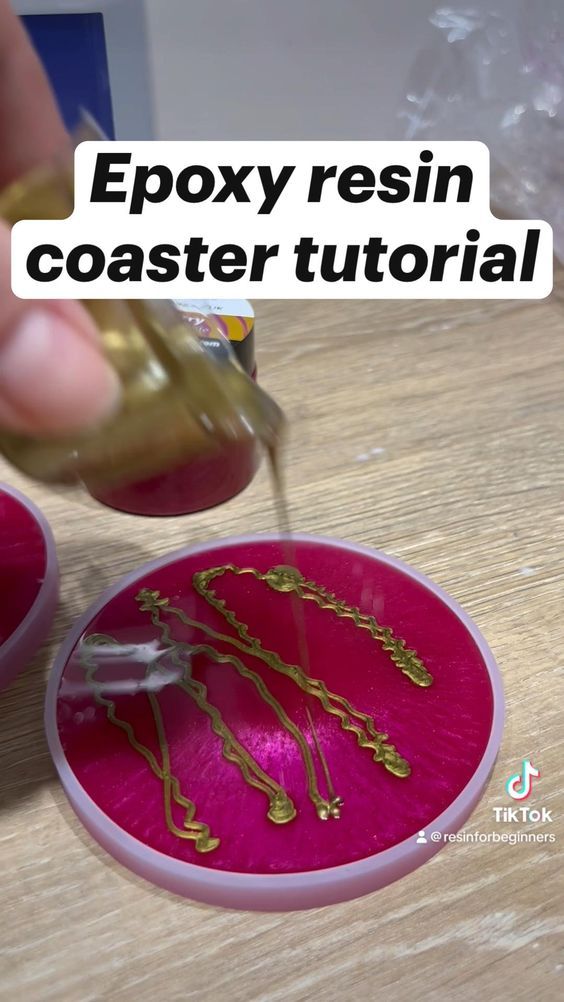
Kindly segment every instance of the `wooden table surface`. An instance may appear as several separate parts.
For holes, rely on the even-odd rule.
[[[0,998],[35,1000],[216,1000],[285,1002],[306,999],[555,999],[564,997],[564,839],[562,786],[564,646],[564,311],[552,301],[537,303],[257,303],[260,380],[280,400],[292,422],[287,478],[294,527],[375,546],[416,566],[459,600],[487,638],[503,673],[507,703],[507,722],[500,756],[488,790],[466,827],[466,831],[510,830],[493,822],[492,807],[508,804],[503,782],[528,757],[542,772],[531,800],[553,812],[554,844],[452,844],[401,882],[354,902],[299,914],[234,913],[198,905],[155,889],[114,863],[80,827],[56,779],[41,728],[45,683],[56,648],[74,620],[108,584],[146,560],[192,542],[244,531],[267,531],[276,528],[268,479],[264,469],[244,495],[216,511],[180,519],[148,521],[73,502],[25,480],[0,463],[0,478],[22,489],[42,507],[55,532],[62,569],[62,601],[49,644],[0,700]]]

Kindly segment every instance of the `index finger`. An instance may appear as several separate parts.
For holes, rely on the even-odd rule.
[[[9,0],[0,0],[0,190],[32,168],[53,157],[68,143],[68,137],[45,72],[20,19],[13,10]]]

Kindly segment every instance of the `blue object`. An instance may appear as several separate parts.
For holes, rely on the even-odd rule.
[[[56,95],[66,127],[72,131],[79,123],[81,109],[88,110],[110,140],[115,138],[114,126],[103,17],[101,13],[25,15],[22,19],[46,71]]]

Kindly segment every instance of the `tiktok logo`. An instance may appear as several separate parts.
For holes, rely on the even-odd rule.
[[[530,760],[523,760],[522,767],[522,772],[512,776],[507,780],[506,787],[506,791],[513,800],[522,801],[528,798],[532,789],[532,780],[540,777],[540,771],[533,766]]]

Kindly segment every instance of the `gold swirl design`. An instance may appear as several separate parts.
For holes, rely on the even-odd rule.
[[[183,612],[168,605],[168,599],[161,597],[159,592],[144,588],[136,597],[140,610],[149,612],[152,624],[160,631],[162,643],[172,649],[184,646],[192,654],[205,654],[217,663],[232,665],[240,676],[252,682],[262,699],[274,712],[283,728],[290,734],[297,743],[305,768],[307,779],[308,795],[313,804],[320,819],[325,820],[331,817],[338,817],[342,801],[336,796],[324,798],[320,793],[311,751],[303,734],[289,717],[281,704],[270,692],[261,676],[247,667],[240,658],[229,654],[222,654],[209,645],[179,645],[172,637],[169,626],[161,619],[160,612],[163,608],[189,626],[208,632],[208,628],[196,621],[190,620]]]
[[[284,789],[264,772],[247,750],[242,746],[228,726],[224,722],[219,710],[207,700],[207,686],[189,675],[175,684],[189,695],[200,709],[210,718],[212,729],[222,742],[222,753],[226,760],[238,766],[246,782],[266,795],[269,800],[269,809],[267,817],[276,824],[286,824],[296,817],[295,805]],[[199,645],[186,648],[186,653],[190,658],[199,653],[205,654],[213,661],[217,661],[220,656],[211,646]],[[189,660],[184,664],[181,651],[182,645],[176,645],[167,651],[173,664],[183,668],[186,673],[190,671]]]
[[[197,573],[193,577],[194,589],[220,612],[245,640],[250,640],[246,626],[237,620],[234,613],[226,609],[224,601],[217,598],[216,593],[209,589],[210,582],[226,573],[238,575],[250,574],[258,580],[264,581],[274,590],[281,593],[296,593],[300,599],[313,601],[319,608],[333,611],[338,617],[351,619],[356,627],[368,630],[373,639],[379,642],[392,661],[414,684],[424,687],[430,686],[434,680],[415,651],[407,648],[403,639],[395,637],[391,629],[380,625],[373,616],[361,613],[359,609],[337,598],[334,594],[312,581],[306,580],[295,567],[280,565],[264,573],[252,568],[242,568],[229,564]]]
[[[372,750],[374,761],[380,763],[393,774],[403,778],[410,774],[410,765],[388,741],[388,735],[377,730],[373,717],[357,709],[344,697],[330,691],[322,680],[308,677],[299,666],[286,664],[275,651],[265,650],[259,639],[250,636],[247,625],[242,623],[209,586],[211,581],[226,573],[241,575],[247,574],[265,582],[276,591],[285,592],[297,591],[298,597],[305,597],[301,590],[301,584],[305,581],[295,568],[278,567],[262,573],[253,568],[241,568],[230,564],[196,573],[193,578],[193,587],[235,630],[240,640],[220,634],[206,627],[207,634],[250,652],[274,670],[289,677],[306,692],[318,699],[326,712],[338,718],[342,729],[355,735],[359,747]],[[416,666],[411,657],[405,663],[409,663],[413,670],[409,676],[413,684],[426,685],[432,678],[421,663],[423,674],[415,671]],[[330,608],[345,611],[352,616],[353,611],[362,616],[360,612],[335,599],[335,603]],[[195,625],[181,610],[169,608],[171,612],[188,625]],[[395,645],[404,643],[393,638]],[[404,654],[411,654],[403,647]]]
[[[117,641],[110,636],[102,634],[93,634],[86,637],[82,642],[79,654],[80,661],[85,670],[85,677],[92,690],[96,703],[105,709],[108,720],[124,732],[130,744],[147,762],[153,772],[163,784],[163,792],[165,816],[168,830],[178,838],[193,840],[197,851],[203,853],[211,851],[219,846],[221,840],[211,836],[209,826],[194,820],[196,808],[194,803],[182,795],[178,779],[172,775],[168,745],[159,704],[154,693],[148,693],[149,700],[157,732],[158,743],[162,758],[162,767],[158,762],[153,752],[138,740],[131,724],[117,716],[115,702],[102,695],[104,685],[96,679],[97,664],[93,654],[97,646],[117,646]],[[173,819],[171,798],[184,810],[183,829],[178,828]],[[150,668],[155,662],[148,666],[148,673]]]
[[[352,620],[354,627],[367,630],[389,655],[392,662],[416,686],[427,687],[434,681],[419,656],[389,629],[316,583],[305,579],[295,567],[276,566],[263,573],[255,569],[227,564],[194,574],[192,583],[195,590],[235,631],[236,636],[223,634],[204,623],[192,619],[158,591],[145,588],[136,595],[139,611],[149,613],[152,625],[158,630],[162,650],[146,665],[146,679],[166,656],[180,671],[180,676],[171,683],[184,692],[209,719],[213,733],[221,740],[223,758],[238,768],[245,783],[265,795],[270,803],[267,816],[274,824],[285,824],[296,818],[296,807],[285,789],[265,772],[226,724],[218,708],[209,702],[207,686],[192,675],[192,659],[200,654],[216,664],[232,666],[242,678],[250,681],[262,699],[297,745],[305,769],[308,796],[320,819],[339,818],[343,802],[334,790],[328,766],[318,739],[309,707],[306,711],[317,755],[321,763],[328,795],[321,794],[311,749],[305,736],[271,692],[263,678],[234,654],[222,653],[208,643],[191,644],[174,640],[169,624],[161,617],[165,612],[185,625],[262,662],[275,671],[291,679],[302,691],[318,700],[326,713],[338,718],[341,728],[355,736],[358,746],[371,750],[373,760],[400,778],[410,775],[410,765],[388,741],[388,735],[378,730],[372,716],[356,708],[344,697],[330,691],[322,680],[309,677],[301,666],[285,663],[276,652],[265,649],[259,639],[250,635],[248,628],[209,585],[224,574],[251,575],[278,593],[290,593],[305,601],[313,601],[320,609],[331,611],[340,618]],[[103,685],[96,677],[95,647],[118,644],[113,638],[102,634],[93,634],[83,641],[80,657],[96,702],[105,709],[108,720],[124,732],[132,748],[142,756],[162,783],[165,821],[168,829],[176,837],[192,840],[198,852],[211,852],[220,844],[207,825],[195,819],[196,805],[182,793],[178,779],[172,774],[170,753],[161,706],[154,690],[146,693],[155,725],[161,761],[137,737],[132,726],[117,715],[115,703],[103,694]],[[184,811],[183,826],[178,828],[173,816],[173,802]],[[135,658],[136,646],[131,644],[131,656]]]
[[[407,648],[404,640],[394,636],[390,628],[381,626],[373,616],[361,613],[359,609],[340,600],[332,593],[314,582],[304,579],[295,567],[279,566],[272,569],[263,576],[267,584],[274,590],[281,592],[294,591],[301,599],[314,601],[319,608],[333,611],[338,617],[351,619],[358,628],[369,630],[371,637],[379,642],[383,650],[390,654],[390,659],[413,683],[422,687],[429,687],[434,680],[415,651]]]

